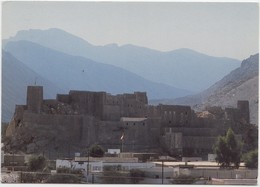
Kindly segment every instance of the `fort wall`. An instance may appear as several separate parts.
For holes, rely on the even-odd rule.
[[[216,142],[216,138],[218,137],[214,136],[184,136],[183,139],[183,147],[197,149],[208,149],[212,150],[212,145]]]
[[[43,87],[39,86],[28,86],[27,89],[27,110],[35,113],[40,113],[43,100]]]
[[[191,108],[192,107],[186,106],[168,105],[159,105],[158,108],[160,112],[162,119],[162,125],[165,127],[183,126],[187,126],[187,127],[191,126],[192,115]]]
[[[237,126],[243,120],[249,123],[249,106],[248,101],[238,101],[238,107],[222,109],[219,107],[211,107],[206,111],[199,113],[195,113],[190,106],[167,105],[149,106],[147,97],[145,92],[135,92],[132,94],[125,94],[113,95],[103,92],[75,91],[70,91],[69,94],[58,94],[56,99],[43,100],[43,88],[39,86],[29,86],[27,92],[27,105],[17,105],[14,116],[7,129],[6,135],[11,137],[15,133],[21,133],[25,137],[23,142],[27,142],[27,151],[31,152],[43,150],[48,148],[54,150],[58,147],[60,152],[78,151],[86,148],[96,143],[101,145],[106,149],[124,149],[124,151],[150,152],[151,150],[159,152],[167,152],[171,154],[191,154],[200,153],[207,154],[207,151],[211,151],[217,137],[224,134],[229,127]],[[119,138],[124,134],[123,141]]]
[[[250,117],[249,113],[250,115],[249,106],[249,101],[243,101],[241,100],[237,102],[237,107],[239,111],[240,115],[240,117],[246,121],[248,124],[250,121]]]

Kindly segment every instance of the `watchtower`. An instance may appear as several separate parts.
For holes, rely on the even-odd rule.
[[[41,86],[28,86],[27,89],[27,110],[34,113],[40,113],[43,100],[43,87]]]

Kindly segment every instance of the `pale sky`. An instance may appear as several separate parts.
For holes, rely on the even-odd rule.
[[[189,48],[209,55],[223,57],[230,57],[242,60],[259,51],[259,4],[255,3],[209,3],[203,2],[192,3],[188,2],[184,3],[178,2],[159,3],[123,2],[54,2],[4,2],[2,5],[2,38],[5,39],[15,35],[18,30],[37,29],[59,28],[84,39],[94,45],[105,45],[111,43],[117,43],[118,45],[131,44],[146,47],[163,51],[169,51],[181,48]]]

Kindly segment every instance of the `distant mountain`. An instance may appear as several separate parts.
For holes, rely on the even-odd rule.
[[[173,100],[161,100],[153,101],[153,104],[161,103],[174,104],[188,105],[192,105],[194,109],[200,110],[207,106],[235,107],[237,103],[237,100],[249,100],[250,108],[250,114],[251,122],[257,124],[258,122],[258,100],[259,94],[258,90],[259,70],[259,54],[250,56],[248,59],[243,60],[240,67],[234,70],[229,74],[209,88],[202,92],[198,94],[175,99]]]
[[[62,93],[64,91],[56,85],[42,77],[30,69],[20,61],[15,58],[9,53],[2,51],[2,108],[2,122],[9,122],[13,115],[16,104],[26,104],[26,91],[28,85],[32,85],[39,84],[44,86],[44,98],[56,98],[56,93],[58,92]]]
[[[227,58],[213,57],[202,54],[189,49],[181,49],[167,52],[163,52],[133,45],[125,45],[120,47],[115,44],[111,44],[103,46],[95,46],[80,38],[64,31],[59,29],[50,29],[48,30],[29,30],[19,31],[16,36],[4,41],[4,45],[9,41],[14,41],[25,40],[37,43],[48,48],[54,49],[68,54],[85,57],[95,61],[113,65],[127,70],[154,82],[162,83],[194,92],[198,92],[207,88],[236,68],[240,66],[240,62],[238,60]]]
[[[146,91],[149,98],[174,98],[189,94],[189,92],[184,90],[179,89],[163,84],[155,83],[147,80],[139,76],[120,68],[110,65],[99,63],[83,57],[69,55],[64,53],[41,46],[38,44],[26,41],[19,41],[15,42],[8,42],[5,47],[6,50],[34,71],[41,76],[46,78],[67,91],[72,90],[104,91],[115,94],[138,91]]]

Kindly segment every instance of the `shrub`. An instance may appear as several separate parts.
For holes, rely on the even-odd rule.
[[[56,171],[58,172],[56,173],[70,173],[70,168],[64,167],[60,167],[59,168],[58,167]]]
[[[47,179],[50,174],[42,173],[25,172],[24,172],[22,172],[19,176],[20,179],[18,180],[22,182],[20,183],[41,183],[46,179]]]
[[[192,184],[196,181],[194,177],[186,175],[179,175],[178,177],[174,178],[174,181],[173,179],[172,184]]]
[[[91,157],[103,157],[105,153],[104,149],[100,146],[96,144],[94,145],[92,145],[89,151]]]
[[[252,151],[251,151],[246,154],[245,153],[243,160],[244,158],[245,165],[247,168],[254,169],[258,168],[258,150],[254,150]]]
[[[30,157],[29,159],[28,166],[28,170],[31,171],[41,171],[45,168],[46,164],[46,159],[42,156],[41,155],[37,156],[33,155],[35,156]]]
[[[62,184],[67,183],[81,183],[81,178],[79,176],[70,174],[52,174],[54,175],[50,175],[45,182],[46,183],[64,183]]]
[[[115,165],[111,166],[105,166],[104,169],[103,174],[101,178],[102,178],[102,182],[105,184],[128,184],[130,183],[129,179],[129,175],[121,170],[121,165]]]
[[[57,173],[61,173],[72,174],[82,174],[82,171],[79,169],[74,169],[74,170],[70,168],[64,167],[61,167],[57,168]]]
[[[131,169],[130,171],[131,183],[136,184],[140,182],[138,181],[144,180],[142,179],[146,176],[145,175],[144,171],[143,171],[139,169]]]
[[[221,163],[221,167],[230,167],[232,163],[237,169],[239,167],[241,155],[241,149],[242,145],[235,139],[235,136],[233,130],[230,128],[229,128],[225,136],[220,136],[214,146],[214,153],[217,155],[216,160],[220,165]]]

